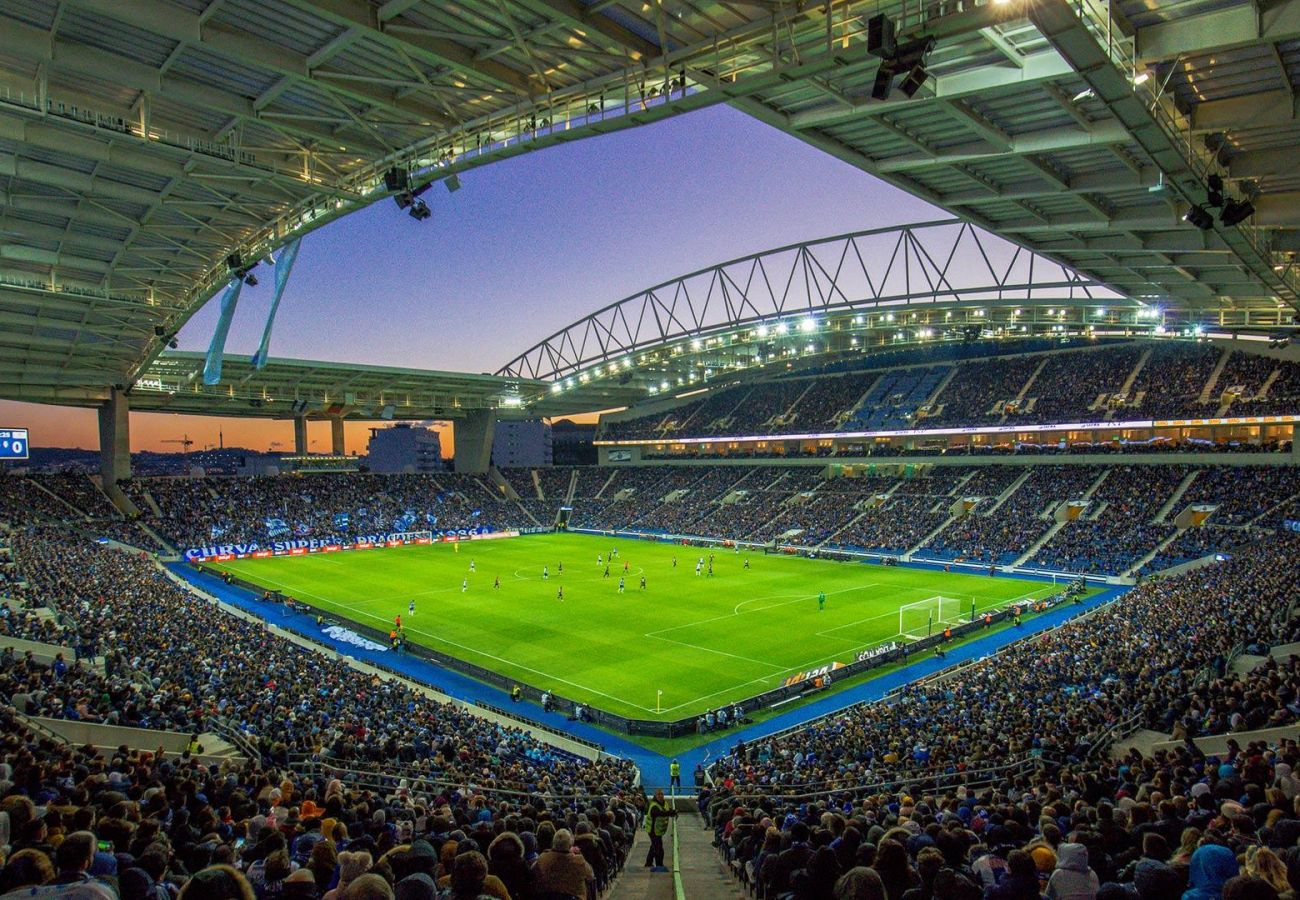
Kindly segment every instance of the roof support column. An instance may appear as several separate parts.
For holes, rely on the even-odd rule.
[[[131,478],[129,415],[129,399],[121,389],[112,388],[108,399],[98,409],[98,419],[100,450],[100,467],[103,490],[116,506],[126,515],[138,515],[138,510],[119,486],[119,482]]]
[[[335,416],[330,418],[331,430],[332,454],[336,456],[341,456],[346,455],[344,422],[341,416]]]
[[[298,415],[294,417],[294,437],[295,455],[300,456],[306,455],[308,447],[307,438],[307,421],[305,416]]]
[[[491,409],[471,410],[465,418],[455,421],[453,433],[455,468],[456,472],[481,473],[487,472],[490,466],[492,445],[497,417],[496,411]]]

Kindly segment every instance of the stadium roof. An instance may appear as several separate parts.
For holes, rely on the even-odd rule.
[[[1300,0],[1036,0],[936,3],[854,0],[809,4],[691,0],[210,0],[8,0],[0,10],[0,396],[50,400],[141,379],[173,334],[231,275],[294,237],[390,194],[383,175],[396,167],[418,187],[505,157],[725,101],[852,164],[1147,304],[1236,323],[1296,305],[1300,179],[1289,155],[1300,137]],[[900,41],[935,39],[916,95],[870,98],[882,60],[868,49],[868,21],[882,11],[898,24]],[[1253,198],[1256,215],[1241,226],[1224,226],[1211,209],[1207,231],[1181,221],[1192,205],[1204,204],[1209,173],[1221,173],[1230,198]]]
[[[169,351],[155,360],[131,391],[130,405],[133,410],[245,417],[338,416],[353,419],[456,419],[475,409],[519,410],[545,395],[546,385],[539,382],[512,378],[304,360],[271,359],[263,369],[256,369],[248,357],[227,355],[223,361],[221,384],[210,386],[203,384],[204,353]]]

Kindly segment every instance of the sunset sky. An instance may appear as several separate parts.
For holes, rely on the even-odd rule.
[[[278,314],[271,356],[478,372],[493,370],[550,333],[613,301],[686,272],[766,248],[861,229],[945,217],[944,213],[729,107],[717,107],[645,127],[539,151],[466,173],[455,195],[436,187],[426,195],[434,218],[418,224],[387,200],[306,236]],[[216,443],[221,430],[227,444],[267,450],[275,441],[292,448],[292,423],[138,414],[132,416],[132,449],[179,450],[163,441],[189,436],[197,448]],[[34,446],[97,447],[95,412],[0,401],[0,427],[27,426]],[[256,349],[272,290],[269,276],[256,288],[245,288],[227,345],[228,352],[249,353]],[[205,350],[215,325],[217,304],[209,303],[180,334],[181,349]],[[348,452],[364,452],[369,423],[347,425]],[[312,450],[329,450],[328,423],[311,424]],[[444,432],[444,454],[450,450],[449,429]]]

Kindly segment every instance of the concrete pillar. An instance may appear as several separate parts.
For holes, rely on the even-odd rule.
[[[105,485],[114,485],[120,480],[131,478],[129,420],[129,399],[121,390],[113,389],[108,400],[99,407],[98,416],[100,447],[100,464],[101,474]]]
[[[308,450],[307,431],[307,421],[305,416],[294,416],[294,433],[295,455],[301,456],[306,455]]]
[[[457,420],[454,425],[454,452],[455,468],[456,472],[481,473],[488,471],[491,463],[491,453],[497,414],[494,409],[471,410],[463,419]]]
[[[342,417],[331,417],[330,421],[331,425],[332,454],[336,456],[341,456],[346,455],[344,424]]]
[[[129,402],[126,394],[114,388],[108,400],[98,408],[102,487],[105,493],[119,510],[129,516],[139,516],[139,511],[118,485],[118,481],[131,478],[129,419]]]

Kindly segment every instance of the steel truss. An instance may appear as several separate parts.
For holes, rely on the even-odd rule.
[[[956,219],[861,231],[787,246],[735,259],[658,284],[607,306],[544,339],[502,367],[497,374],[557,381],[610,362],[630,368],[629,356],[681,342],[697,352],[728,334],[755,326],[772,328],[774,333],[806,333],[814,341],[825,315],[860,312],[879,312],[894,308],[937,308],[1094,303],[1138,305],[1045,256],[1007,242]]]

